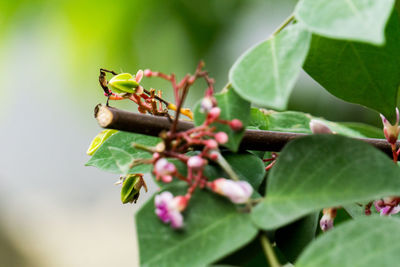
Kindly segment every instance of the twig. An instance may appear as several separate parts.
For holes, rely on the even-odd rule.
[[[154,116],[129,112],[106,106],[98,105],[95,109],[95,117],[101,127],[129,132],[144,134],[152,136],[158,136],[162,131],[166,131],[170,129],[171,123],[166,117]],[[296,138],[306,136],[306,134],[297,133],[279,132],[255,130],[246,130],[240,145],[240,150],[279,151],[290,141]],[[361,138],[354,138],[371,144],[391,157],[392,155],[392,149],[385,139]],[[184,131],[194,127],[193,122],[183,121],[181,119],[177,125],[176,132]],[[400,140],[397,143],[397,148],[400,148]]]
[[[263,248],[263,250],[267,260],[268,260],[270,266],[273,267],[280,267],[281,265],[278,260],[273,249],[271,244],[268,239],[265,233],[262,233],[260,236],[260,241]]]

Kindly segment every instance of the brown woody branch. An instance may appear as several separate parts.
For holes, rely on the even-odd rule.
[[[159,136],[160,132],[165,130],[169,130],[171,125],[171,121],[165,117],[146,115],[124,111],[111,107],[100,105],[95,107],[95,117],[101,127],[136,133],[144,134],[152,136]],[[246,130],[240,145],[241,150],[277,151],[279,151],[291,140],[299,137],[306,136],[306,134],[282,132],[265,131],[257,130]],[[385,139],[361,138],[356,138],[374,146],[390,156],[393,154],[390,146]],[[194,123],[180,120],[177,126],[177,131],[183,131],[194,127]],[[400,142],[398,142],[396,147],[400,147]]]

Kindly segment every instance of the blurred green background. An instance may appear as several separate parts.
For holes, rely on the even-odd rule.
[[[256,43],[265,39],[293,10],[296,0],[206,0],[200,1],[178,0],[165,1],[157,0],[116,0],[112,1],[62,0],[0,0],[0,72],[2,84],[0,88],[2,104],[0,108],[0,143],[2,152],[0,165],[0,266],[136,266],[138,261],[133,218],[137,206],[123,205],[119,203],[119,188],[112,184],[118,177],[82,165],[89,159],[84,153],[91,140],[100,130],[93,117],[93,106],[105,100],[98,82],[99,67],[134,73],[140,68],[150,68],[168,73],[173,72],[180,76],[193,71],[198,61],[203,58],[211,76],[215,78],[218,91],[226,84],[229,69],[239,55]],[[335,121],[363,121],[379,125],[378,115],[361,107],[345,103],[328,94],[302,72],[290,101],[289,109],[305,111]],[[167,83],[154,79],[143,81],[146,87],[162,88],[167,99],[171,99]],[[187,106],[195,103],[202,93],[202,84],[191,91]],[[131,103],[112,103],[112,105],[131,110],[137,110]]]

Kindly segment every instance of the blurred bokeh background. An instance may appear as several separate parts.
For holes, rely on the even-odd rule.
[[[113,185],[118,177],[84,165],[88,158],[85,152],[92,138],[101,130],[93,117],[94,105],[106,101],[98,84],[99,67],[134,73],[138,68],[174,72],[179,76],[193,71],[198,61],[203,59],[219,90],[226,84],[229,69],[239,55],[256,43],[265,39],[293,10],[296,0],[205,0],[201,1],[179,0],[164,1],[160,0],[92,0],[0,0],[0,75],[1,79],[0,140],[0,266],[137,266],[138,260],[133,214],[145,199],[144,194],[137,205],[121,205],[119,198],[119,187]],[[343,102],[330,95],[303,73],[291,97],[289,108],[304,111],[336,121],[362,121],[378,124],[378,115],[361,107]],[[168,91],[167,84],[156,80],[144,80],[145,85]],[[192,91],[187,106],[196,101],[202,93],[202,84]],[[112,103],[112,105],[131,110],[137,110],[131,103]],[[171,93],[165,96],[171,100]]]

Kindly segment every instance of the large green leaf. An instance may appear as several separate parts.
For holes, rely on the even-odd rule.
[[[366,217],[345,223],[333,229],[320,237],[308,247],[300,257],[295,267],[338,267],[370,266],[389,267],[398,266],[400,261],[400,255],[398,252],[400,249],[400,245],[399,241],[400,237],[400,219],[384,217]]]
[[[140,165],[130,169],[129,166],[133,159],[151,158],[151,154],[142,150],[133,148],[131,143],[137,143],[149,146],[153,146],[160,142],[159,138],[138,134],[123,132],[118,132],[107,139],[86,164],[86,166],[93,166],[105,171],[121,174],[146,172],[150,172],[151,165]]]
[[[257,229],[251,221],[249,214],[239,212],[235,206],[221,197],[204,190],[200,190],[195,192],[184,215],[185,225],[183,230],[177,231],[162,223],[157,217],[154,212],[154,198],[147,202],[136,215],[136,222],[139,242],[140,258],[141,266],[204,266],[213,262],[227,255],[241,247],[252,240],[257,233]],[[183,194],[187,191],[182,188],[173,187],[176,189],[169,189],[174,195]]]
[[[372,126],[360,123],[339,123],[333,122],[320,118],[318,118],[306,113],[294,111],[279,112],[263,110],[252,108],[251,111],[251,118],[249,124],[250,128],[264,130],[283,132],[291,132],[312,134],[311,130],[309,126],[310,121],[314,119],[324,123],[335,133],[357,138],[366,137],[376,137],[383,138],[382,130],[376,128]]]
[[[323,208],[341,206],[351,203],[377,199],[385,196],[400,195],[400,170],[384,153],[364,142],[337,135],[314,135],[294,140],[284,148],[268,178],[266,198],[253,209],[253,219],[258,226],[264,229],[274,229],[287,224],[305,215],[319,210]]]
[[[226,89],[215,95],[218,105],[221,110],[220,119],[225,120],[239,119],[243,124],[244,127],[246,127],[250,116],[250,103],[241,97],[230,87],[226,88]],[[238,149],[239,145],[244,133],[244,130],[240,131],[234,131],[227,125],[219,123],[215,123],[211,125],[216,127],[218,131],[223,131],[227,133],[229,138],[228,142],[224,145],[235,153]],[[196,105],[194,112],[194,122],[196,126],[197,126],[203,123],[205,119],[205,114],[200,111],[200,103]]]
[[[397,103],[400,80],[400,26],[398,12],[393,12],[386,28],[386,44],[380,47],[362,43],[330,39],[317,35],[313,35],[309,54],[305,63],[304,68],[307,73],[333,95],[347,101],[363,105],[375,110],[385,115],[388,119],[393,120],[395,117],[395,108]]]
[[[305,30],[298,24],[288,27],[278,34],[252,48],[246,52],[235,62],[230,71],[229,77],[234,89],[244,98],[260,106],[282,109],[286,108],[287,102],[298,75],[303,64],[308,51],[311,37],[310,33]]]
[[[296,8],[295,13],[296,19],[305,25],[312,32],[327,37],[338,39],[343,39],[368,42],[376,44],[383,44],[385,40],[384,31],[386,24],[394,5],[395,0],[336,0],[332,1],[322,0],[300,0]]]

